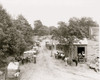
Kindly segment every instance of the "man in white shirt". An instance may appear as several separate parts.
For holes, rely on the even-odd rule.
[[[68,58],[66,56],[64,60],[65,62],[65,66],[69,65],[67,63]]]

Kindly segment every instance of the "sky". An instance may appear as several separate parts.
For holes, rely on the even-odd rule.
[[[99,2],[100,4],[100,0],[0,0],[0,4],[2,4],[3,8],[5,8],[10,15],[15,18],[16,17],[20,14],[22,14],[29,22],[32,26],[33,27],[35,26],[33,25],[35,20],[41,20],[43,24],[43,25],[50,26],[57,26],[57,23],[60,21],[68,22],[69,19],[73,17],[81,18],[82,17],[90,17],[100,25],[100,9],[99,9],[100,7]]]

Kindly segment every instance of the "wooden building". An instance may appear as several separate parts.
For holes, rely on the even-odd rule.
[[[83,62],[87,61],[87,45],[88,43],[86,38],[82,39],[84,40],[77,40],[79,41],[73,44],[74,46],[73,45],[74,48],[72,52],[73,52],[72,58],[75,59],[73,58],[78,58],[79,62]],[[68,51],[68,45],[64,43],[59,43],[59,45],[58,43],[56,47],[58,47],[55,49],[60,50],[64,51],[66,57],[69,57],[70,55]],[[83,55],[82,54],[84,51],[84,57],[83,58],[79,57],[79,54]]]

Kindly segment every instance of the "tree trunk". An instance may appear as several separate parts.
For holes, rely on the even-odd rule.
[[[73,53],[73,45],[74,44],[70,43],[69,48],[69,61],[70,65],[72,65]]]

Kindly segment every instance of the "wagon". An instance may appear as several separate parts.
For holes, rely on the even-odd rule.
[[[7,67],[6,70],[5,76],[5,80],[20,80],[20,71],[19,62],[10,62]]]
[[[63,51],[57,51],[57,53],[55,55],[56,58],[60,59],[60,58],[64,59],[65,56]]]
[[[36,53],[37,55],[39,52],[39,47],[35,46],[35,48],[34,46],[32,50],[37,52]]]
[[[22,63],[23,63],[32,62],[33,60],[33,56],[35,52],[36,54],[36,51],[35,50],[31,50],[29,51],[25,51],[23,55],[23,59]],[[24,61],[25,62],[23,62],[23,61]]]
[[[40,41],[36,41],[36,46],[40,47]]]

